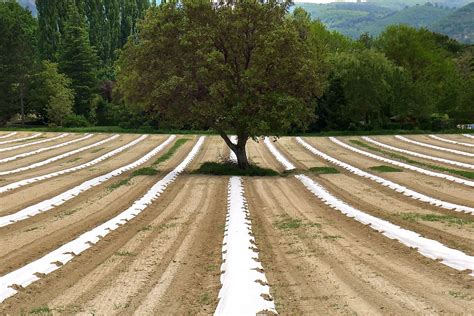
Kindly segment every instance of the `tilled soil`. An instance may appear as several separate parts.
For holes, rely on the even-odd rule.
[[[253,179],[247,182],[249,205],[261,258],[277,305],[277,310],[282,314],[394,314],[467,313],[472,310],[473,287],[474,283],[472,277],[444,266],[434,261],[423,257],[414,251],[388,238],[326,206],[313,196],[295,178],[285,179]],[[464,299],[452,297],[461,292]]]
[[[372,138],[378,141],[391,146],[424,154],[430,156],[466,163],[473,164],[474,162],[474,158],[458,155],[451,153],[437,150],[409,143],[399,140],[392,136],[376,136]],[[450,168],[460,169],[464,169],[463,167],[460,167],[449,164],[444,164],[436,161],[425,159],[403,154],[415,160],[422,160],[426,163],[443,165]],[[377,145],[370,143],[372,145],[377,146]],[[473,170],[471,169],[465,169],[467,170]],[[384,150],[388,149],[382,148]]]
[[[314,175],[308,168],[332,166],[310,153],[289,136],[278,140],[274,145],[297,167],[296,171],[275,177],[248,177],[244,182],[257,247],[279,315],[318,314],[470,314],[474,305],[474,278],[421,255],[417,251],[392,240],[325,205],[304,187],[293,175],[297,173],[306,173],[338,198],[363,211],[470,254],[474,256],[473,216],[444,210],[413,200],[368,180],[341,170],[340,174]],[[27,287],[0,305],[0,314],[25,314],[47,306],[52,314],[192,315],[212,314],[217,306],[220,282],[228,177],[194,175],[190,173],[206,161],[219,161],[227,158],[229,151],[220,137],[212,136],[207,138],[198,154],[183,174],[162,193],[160,197],[135,218],[111,233],[61,268]],[[197,136],[185,135],[189,140],[170,159],[156,166],[158,175],[130,177],[131,172],[112,179],[47,212],[0,229],[0,276],[40,257],[122,212],[185,158],[197,140]],[[168,137],[154,135],[131,148],[91,168],[90,173],[79,172],[59,177],[62,182],[47,180],[0,196],[0,205],[6,204],[9,212],[53,196],[86,179],[99,175],[136,160]],[[467,188],[407,171],[396,174],[379,174],[432,196],[473,205]],[[345,150],[323,138],[305,138],[322,151],[362,169],[381,163]],[[283,172],[283,168],[263,144],[250,141],[248,147],[249,159],[261,166]],[[105,144],[100,152],[78,154],[79,161],[69,163],[73,165],[90,160],[139,136],[122,134],[119,139]],[[35,172],[60,169],[65,162],[56,162]],[[445,216],[444,221],[427,221],[420,216],[432,215]],[[170,148],[171,144],[140,168],[148,166]],[[47,152],[49,157],[58,154],[53,150]],[[88,141],[97,141],[98,134]]]

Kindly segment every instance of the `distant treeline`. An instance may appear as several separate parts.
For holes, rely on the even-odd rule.
[[[106,126],[198,129],[205,130],[210,126],[190,122],[178,124],[164,121],[159,113],[148,113],[138,104],[125,103],[120,89],[114,88],[121,50],[127,41],[137,41],[140,37],[140,30],[149,24],[140,24],[150,5],[149,0],[36,0],[38,17],[34,18],[29,11],[13,1],[0,2],[0,108],[0,126],[23,120],[31,124],[58,126]],[[437,130],[451,128],[460,123],[473,123],[474,116],[474,48],[425,29],[417,29],[407,26],[388,26],[377,38],[366,34],[355,40],[334,31],[329,31],[323,23],[311,20],[304,10],[297,8],[287,16],[299,20],[302,26],[301,31],[317,53],[317,65],[323,93],[314,100],[314,121],[310,126],[309,132],[338,130],[409,129]],[[151,61],[162,56],[149,56]]]

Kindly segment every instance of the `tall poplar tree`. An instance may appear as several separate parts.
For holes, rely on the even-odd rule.
[[[97,91],[97,79],[96,75],[98,59],[94,49],[90,44],[88,34],[83,20],[77,8],[74,4],[70,3],[68,9],[67,15],[68,17],[65,23],[64,34],[61,43],[59,55],[59,68],[61,72],[68,76],[71,80],[71,86],[75,92],[75,113],[80,115],[89,116],[91,108],[91,103]]]

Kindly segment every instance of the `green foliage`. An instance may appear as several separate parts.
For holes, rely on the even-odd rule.
[[[145,167],[136,170],[132,173],[132,177],[139,176],[152,176],[158,174],[158,171],[155,169],[151,167]]]
[[[5,124],[8,120],[21,111],[21,108],[25,101],[24,99],[27,92],[29,82],[35,65],[36,57],[36,38],[37,27],[36,22],[29,11],[23,8],[13,0],[0,2],[0,90],[0,126]]]
[[[59,57],[59,62],[60,70],[71,79],[71,86],[75,92],[75,105],[74,112],[79,115],[89,116],[92,102],[98,87],[96,75],[97,65],[98,60],[95,51],[90,44],[84,22],[75,6],[71,3],[67,9],[67,18],[65,24],[64,34],[61,43]]]
[[[316,174],[338,174],[339,172],[336,168],[330,167],[313,167],[309,169],[312,172]]]
[[[168,151],[153,162],[153,166],[155,166],[167,160],[172,157],[177,150],[188,141],[191,140],[188,138],[179,138]]]
[[[422,221],[437,222],[441,222],[446,223],[452,225],[456,225],[461,226],[469,224],[473,224],[474,222],[473,220],[469,220],[450,215],[428,214],[424,214],[409,212],[411,213],[402,213],[396,214],[403,219],[412,222],[416,222],[420,220]]]
[[[237,2],[234,6],[222,5],[213,8],[210,2],[183,1],[182,5],[171,3],[151,8],[140,29],[138,38],[128,42],[118,61],[117,89],[127,103],[135,105],[153,118],[158,114],[161,120],[179,126],[190,124],[206,125],[218,131],[227,140],[226,131],[237,134],[240,142],[236,145],[228,144],[233,150],[239,150],[237,156],[241,167],[248,167],[244,153],[246,140],[270,133],[279,134],[294,126],[304,128],[312,117],[316,96],[321,95],[324,79],[319,70],[318,59],[306,36],[304,17],[286,18],[287,3],[270,2],[263,4],[251,1]]]
[[[370,170],[376,171],[381,173],[392,172],[402,172],[403,170],[389,166],[383,165],[379,165],[381,166],[377,166],[369,167]]]
[[[271,169],[259,167],[255,165],[250,164],[249,168],[243,169],[239,168],[238,164],[230,163],[205,162],[199,168],[192,173],[199,174],[213,175],[228,176],[232,175],[239,176],[275,176],[279,175],[279,173]]]
[[[67,127],[86,127],[90,126],[89,122],[84,116],[75,114],[71,114],[67,116],[64,121],[64,126]]]
[[[61,127],[64,120],[62,119],[72,114],[72,109],[74,102],[73,90],[70,89],[71,81],[63,74],[59,73],[57,64],[52,63],[48,61],[43,61],[39,70],[32,78],[31,86],[28,97],[29,101],[28,111],[37,115],[49,122]]]

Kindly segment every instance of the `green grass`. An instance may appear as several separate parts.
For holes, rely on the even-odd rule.
[[[403,219],[412,222],[424,221],[433,222],[439,222],[446,223],[452,225],[462,226],[474,223],[474,220],[469,220],[460,218],[450,215],[427,214],[422,214],[410,212],[411,213],[402,213],[396,214]]]
[[[361,147],[380,153],[391,158],[399,160],[410,164],[428,168],[434,170],[444,172],[451,174],[462,176],[469,179],[474,179],[474,172],[455,169],[443,167],[426,163],[420,162],[409,158],[399,154],[383,150],[379,148],[370,145],[362,141],[358,140],[350,140],[350,142]]]
[[[111,191],[112,190],[114,190],[122,186],[127,185],[129,184],[130,180],[130,178],[126,178],[128,179],[123,179],[117,182],[116,182],[109,186],[108,187],[107,189]]]
[[[187,138],[180,138],[182,139],[178,139],[168,151],[163,155],[154,161],[152,165],[155,166],[167,160],[172,157],[177,150],[188,141],[191,139]]]
[[[312,172],[316,174],[338,174],[339,172],[336,168],[330,167],[313,167],[309,169]]]
[[[369,167],[369,169],[375,171],[383,173],[386,172],[402,172],[403,170],[389,166],[383,165],[379,165],[381,166],[377,166]]]
[[[47,315],[49,315],[53,312],[52,311],[48,306],[40,306],[42,307],[37,307],[30,310],[29,314]]]
[[[302,223],[303,222],[299,219],[295,219],[290,217],[285,217],[280,220],[275,222],[274,225],[279,229],[283,230],[296,229],[301,227]]]
[[[201,165],[199,169],[196,170],[192,173],[196,174],[217,175],[223,175],[227,176],[231,175],[240,176],[276,176],[280,175],[277,171],[268,168],[264,168],[254,165],[250,165],[250,167],[246,169],[240,169],[236,164],[228,162],[219,163],[217,162],[206,162]]]
[[[158,171],[155,169],[151,167],[146,167],[138,169],[133,172],[131,177],[140,176],[152,176],[158,174]]]

